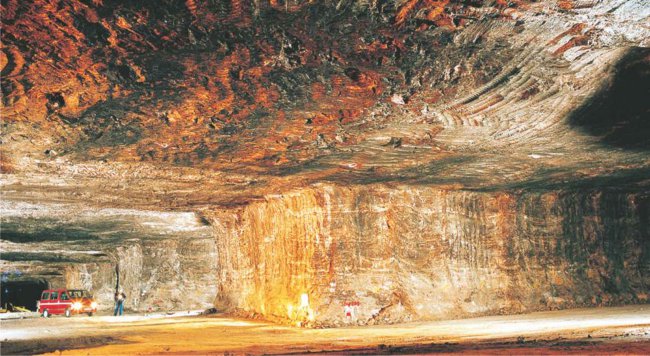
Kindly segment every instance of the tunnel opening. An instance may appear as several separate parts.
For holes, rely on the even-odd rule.
[[[650,121],[646,119],[650,113],[647,99],[650,94],[650,49],[636,47],[629,50],[628,52],[614,68],[613,77],[606,81],[605,85],[586,102],[583,106],[572,113],[568,119],[571,124],[589,134],[598,137],[602,143],[625,149],[645,151],[650,150]]]
[[[1,283],[1,298],[2,308],[7,309],[11,311],[11,308],[20,306],[36,312],[37,307],[37,303],[43,290],[48,289],[49,283],[44,280],[29,280],[27,281],[9,281]]]

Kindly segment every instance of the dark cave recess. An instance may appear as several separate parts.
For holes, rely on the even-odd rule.
[[[650,145],[650,48],[633,47],[614,67],[612,75],[594,95],[581,107],[575,110],[569,118],[571,124],[587,133],[599,137],[600,141],[604,144],[626,149],[649,151]]]
[[[35,312],[37,303],[43,290],[47,289],[49,285],[47,281],[43,280],[24,280],[22,281],[11,281],[1,282],[2,308],[7,309],[9,305],[24,307]]]

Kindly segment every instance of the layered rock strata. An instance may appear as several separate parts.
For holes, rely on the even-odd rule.
[[[322,184],[271,196],[243,207],[203,210],[200,215],[107,209],[77,214],[76,207],[61,204],[46,208],[32,204],[3,202],[3,280],[43,280],[53,287],[85,288],[93,291],[103,308],[110,308],[116,285],[129,295],[129,307],[137,311],[208,308],[213,306],[222,311],[236,312],[294,324],[335,326],[452,318],[561,308],[647,302],[650,282],[650,199],[647,193],[618,191],[505,192],[476,192],[438,189],[425,186],[398,185],[345,186]]]
[[[100,309],[110,309],[113,305],[113,295],[116,290],[123,290],[128,297],[126,308],[141,311],[206,309],[212,307],[216,292],[217,261],[216,244],[208,226],[195,214],[117,209],[85,209],[79,205],[59,204],[33,204],[5,201],[0,204],[3,231],[0,245],[1,253],[2,282],[25,281],[37,281],[52,288],[79,288],[91,291],[97,300]]]
[[[2,5],[3,25],[0,64],[2,72],[2,172],[24,189],[85,190],[89,184],[113,185],[116,176],[122,181],[117,193],[139,198],[143,177],[160,179],[155,188],[143,184],[157,200],[166,199],[167,190],[181,190],[189,197],[182,204],[167,198],[166,205],[182,206],[208,202],[245,204],[252,199],[274,192],[278,183],[296,188],[324,180],[346,183],[407,181],[476,189],[496,189],[545,185],[550,187],[594,177],[610,185],[624,180],[648,188],[647,182],[638,176],[649,174],[647,108],[648,82],[648,8],[643,1],[428,1],[422,0],[313,2],[237,1],[7,1]],[[69,180],[61,187],[49,179],[52,175]],[[93,179],[78,184],[77,177]],[[242,189],[230,189],[234,180]]]
[[[106,306],[119,279],[134,309],[195,309],[216,305],[223,310],[240,310],[280,321],[333,325],[444,318],[562,307],[645,301],[648,288],[648,193],[650,189],[650,138],[648,123],[650,10],[643,0],[569,1],[431,1],[427,0],[347,1],[234,1],[9,0],[1,2],[0,186],[2,190],[2,280],[38,279],[53,285],[92,288]]]
[[[373,185],[347,187],[323,185],[268,198],[237,211],[213,213],[210,218],[216,235],[218,258],[218,296],[216,305],[219,309],[238,310],[276,320],[323,325],[365,324],[465,317],[489,314],[503,314],[560,308],[642,302],[647,302],[650,283],[649,198],[646,194],[626,194],[611,192],[487,193],[439,190],[427,187]]]

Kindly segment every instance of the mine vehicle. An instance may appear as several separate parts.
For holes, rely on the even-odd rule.
[[[90,317],[97,311],[97,304],[93,299],[92,295],[87,290],[73,289],[49,289],[43,291],[38,302],[37,310],[44,317],[48,317],[51,315],[62,314],[69,318],[73,314],[78,314],[85,313]]]

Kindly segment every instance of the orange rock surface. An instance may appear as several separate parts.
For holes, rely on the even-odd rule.
[[[213,305],[250,315],[304,325],[341,325],[346,319],[343,308],[355,308],[355,323],[369,324],[647,301],[650,150],[647,95],[650,91],[650,31],[646,25],[647,4],[642,1],[475,1],[391,0],[387,1],[35,0],[5,0],[1,5],[0,63],[2,82],[0,152],[3,271],[11,271],[9,278],[49,279],[53,285],[83,285],[108,304],[119,273],[136,310],[147,309],[162,294],[188,292],[188,303],[199,309]],[[179,294],[159,304],[161,309],[185,308]]]

